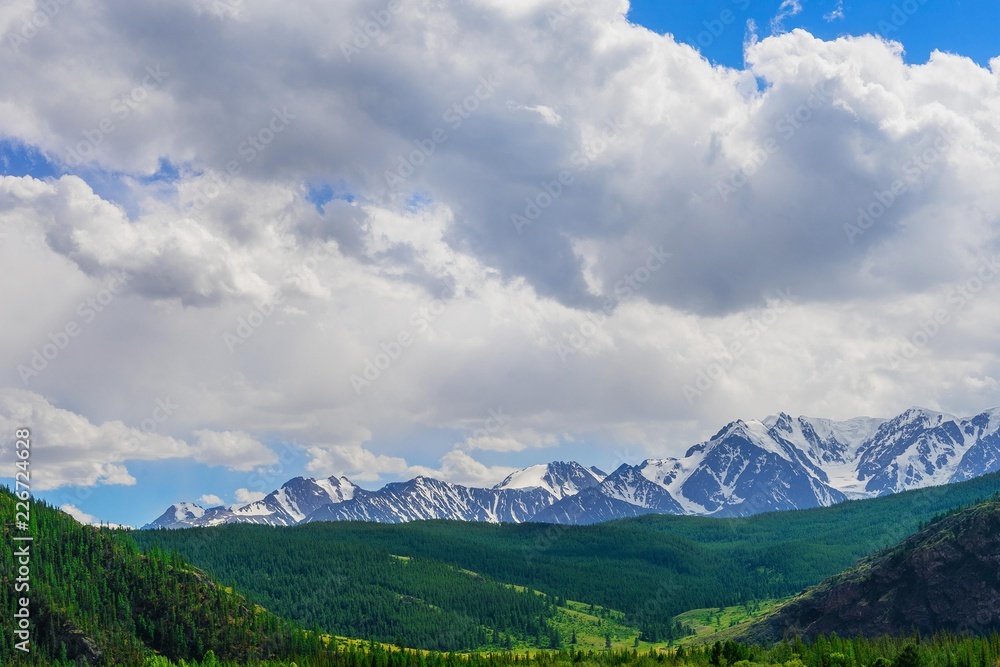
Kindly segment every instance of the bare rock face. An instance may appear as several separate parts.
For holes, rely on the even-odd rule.
[[[995,500],[968,509],[935,522],[897,546],[860,561],[855,567],[812,588],[752,624],[742,638],[749,641],[769,642],[793,635],[808,637],[835,632],[841,636],[896,634],[917,632],[927,634],[942,631],[979,634],[1000,630],[1000,501]]]

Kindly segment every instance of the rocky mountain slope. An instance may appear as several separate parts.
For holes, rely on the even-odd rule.
[[[861,561],[853,568],[810,589],[753,623],[742,638],[756,642],[775,641],[790,635],[813,636],[835,633],[841,636],[869,636],[943,632],[983,634],[1000,630],[1000,497],[936,521],[898,545]]]

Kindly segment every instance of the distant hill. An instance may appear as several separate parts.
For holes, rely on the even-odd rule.
[[[846,572],[832,577],[791,600],[750,625],[742,638],[757,642],[769,642],[790,635],[809,637],[834,633],[843,636],[870,636],[915,633],[926,635],[942,632],[984,634],[1000,630],[1000,501],[999,497],[935,521],[898,545],[863,560]]]

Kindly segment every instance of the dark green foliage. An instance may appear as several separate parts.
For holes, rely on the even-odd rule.
[[[156,549],[141,555],[128,534],[83,526],[67,515],[37,500],[31,503],[31,557],[30,590],[15,592],[15,535],[26,535],[6,522],[14,516],[15,498],[7,487],[0,487],[0,515],[5,519],[0,535],[0,612],[5,630],[0,634],[0,665],[19,658],[24,664],[51,664],[83,657],[91,664],[134,665],[156,652],[173,659],[200,658],[212,650],[219,658],[243,660],[319,653],[318,638],[308,636],[272,615],[249,605],[245,599],[218,586],[179,557]],[[20,597],[28,597],[32,625],[29,657],[16,650],[8,625]]]
[[[332,634],[369,639],[410,647],[445,651],[512,647],[514,642],[535,644],[542,634],[550,638],[541,646],[559,648],[558,635],[552,645],[549,621],[554,613],[554,601],[424,557],[400,558],[362,543],[344,543],[327,537],[324,531],[309,528],[284,531],[262,526],[232,525],[205,530],[157,531],[136,535],[146,548],[178,549],[190,560],[276,614]]]
[[[496,581],[522,585],[547,593],[558,606],[567,598],[625,611],[627,621],[640,629],[643,640],[660,642],[682,637],[688,632],[673,621],[674,615],[691,609],[734,605],[787,596],[849,567],[859,559],[914,533],[921,522],[1000,491],[1000,475],[994,474],[966,482],[811,510],[773,513],[738,519],[654,515],[592,526],[572,527],[537,524],[504,525],[435,521],[404,524],[318,523],[288,528],[242,525],[175,531],[154,531],[137,536],[146,549],[156,542],[184,556],[280,615],[327,630],[393,641],[402,633],[409,645],[427,647],[498,646],[485,631],[479,644],[473,643],[472,626],[479,624],[540,645],[538,621],[527,616],[531,603],[501,594],[484,581],[481,594],[493,596],[493,613],[468,599],[469,576],[443,567],[443,563],[480,573]],[[434,612],[450,619],[444,644],[431,629],[429,604],[439,608]],[[408,572],[422,575],[407,580],[406,568],[388,555],[415,557]],[[451,594],[444,597],[419,585],[424,576]],[[363,600],[379,611],[366,616],[358,612]]]

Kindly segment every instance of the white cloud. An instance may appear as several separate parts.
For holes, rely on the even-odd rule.
[[[236,470],[248,470],[275,462],[277,458],[275,454],[246,433],[200,430],[195,432],[196,444],[155,432],[155,428],[131,427],[117,420],[94,424],[82,415],[55,406],[39,394],[24,390],[0,389],[0,447],[5,451],[12,449],[15,431],[29,427],[36,441],[31,459],[35,473],[32,477],[32,487],[38,490],[50,490],[65,486],[134,485],[136,481],[125,465],[127,461],[189,458],[210,465],[220,465]]]
[[[71,504],[65,504],[60,507],[60,510],[68,514],[81,524],[87,525],[91,525],[97,522],[97,518],[92,515],[88,514]]]
[[[844,5],[844,0],[837,0],[835,8],[823,16],[825,21],[830,22],[837,20],[841,20],[845,18]]]
[[[197,461],[209,465],[225,466],[234,470],[247,471],[277,462],[277,455],[260,442],[247,433],[235,431],[220,432],[207,430],[196,430],[194,434],[196,442],[193,458]]]
[[[119,528],[128,527],[119,524],[104,522],[94,516],[83,511],[77,507],[71,504],[63,504],[59,509],[72,517],[78,522],[84,525],[105,526],[112,528]]]
[[[776,14],[771,21],[771,30],[772,34],[780,34],[785,31],[783,23],[785,19],[798,15],[802,10],[802,0],[783,0]]]
[[[212,507],[216,506],[220,506],[225,504],[222,498],[217,495],[213,494],[203,494],[198,500],[198,502],[206,506]]]
[[[609,451],[630,444],[643,453],[671,454],[734,417],[759,417],[779,410],[834,417],[890,413],[916,403],[966,413],[1000,403],[1000,365],[993,281],[957,309],[949,297],[1000,245],[999,69],[940,52],[924,64],[906,64],[900,45],[871,36],[822,41],[799,29],[747,43],[745,71],[713,66],[690,47],[621,20],[627,4],[614,0],[582,4],[549,26],[556,1],[453,3],[426,14],[406,4],[378,42],[346,62],[339,46],[368,4],[254,2],[215,17],[202,0],[161,5],[72,4],[17,55],[0,49],[0,119],[4,133],[62,157],[111,114],[115,126],[93,151],[96,167],[128,176],[117,187],[97,178],[2,178],[0,208],[7,224],[0,259],[21,286],[1,295],[0,374],[0,392],[0,429],[30,422],[52,434],[39,485],[133,484],[127,461],[181,458],[247,470],[276,460],[263,441],[297,441],[312,473],[343,473],[359,481],[424,473],[487,481],[502,473],[471,458],[478,450],[516,454],[583,440]],[[890,362],[909,336],[939,308],[951,309],[949,324],[901,365]],[[170,75],[125,119],[111,109],[157,63]],[[72,321],[82,329],[34,378],[16,372]],[[78,311],[117,271],[135,276],[90,323]],[[745,349],[693,404],[683,389],[730,354],[734,342]],[[858,237],[845,232],[897,182],[906,188]],[[791,288],[795,304],[764,331],[757,327],[774,292]],[[505,429],[476,434],[488,410],[501,404],[512,416]],[[405,434],[443,431],[442,435],[414,458]],[[649,248],[662,246],[672,255],[663,268],[645,275]],[[305,195],[326,183],[336,195],[319,213]],[[935,160],[914,169],[944,130],[953,139]],[[157,401],[168,398],[180,407],[165,423],[150,419]],[[163,158],[178,168],[178,179],[148,180]],[[294,117],[280,133],[263,131],[284,108]],[[212,43],[221,57],[204,60],[191,35]],[[535,218],[519,235],[510,216],[528,212]],[[402,166],[413,170],[393,187],[385,174]],[[803,5],[788,0],[775,18],[795,16]],[[350,378],[368,371],[372,383],[357,393]],[[258,307],[278,293],[284,299],[265,315]],[[438,128],[433,156],[419,153]],[[147,37],[150,22],[163,27],[156,41]],[[227,182],[227,164],[236,161],[240,174]],[[500,82],[487,96],[482,77]],[[258,150],[247,138],[271,138]]]
[[[244,505],[261,500],[266,497],[266,493],[257,491],[251,491],[246,488],[239,488],[234,493],[234,497],[239,504]]]
[[[311,459],[306,468],[320,476],[341,475],[358,482],[377,481],[384,475],[403,475],[412,469],[403,458],[378,455],[359,445],[335,445],[330,447],[313,447],[308,450]]]
[[[440,468],[419,468],[419,474],[473,487],[489,487],[498,483],[517,469],[506,466],[488,466],[475,459],[466,452],[459,450],[453,450],[442,456]]]

